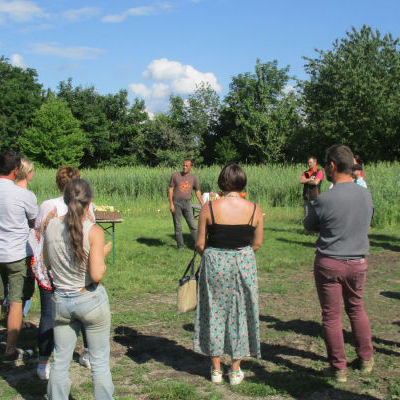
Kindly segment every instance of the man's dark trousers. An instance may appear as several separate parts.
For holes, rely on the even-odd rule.
[[[184,247],[184,244],[182,232],[182,215],[183,215],[187,223],[191,233],[193,240],[196,241],[197,235],[197,229],[194,218],[192,209],[191,200],[177,200],[173,200],[175,211],[172,215],[173,215],[174,228],[175,232],[175,236],[177,243],[178,248]]]

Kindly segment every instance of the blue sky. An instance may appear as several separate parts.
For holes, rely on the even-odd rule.
[[[364,23],[383,33],[391,32],[395,38],[400,36],[400,0],[302,0],[160,0],[117,0],[111,1],[77,0],[0,0],[0,54],[10,59],[14,65],[36,69],[43,87],[55,89],[60,81],[72,77],[74,85],[93,86],[102,94],[115,93],[121,89],[127,89],[131,100],[137,96],[145,99],[148,110],[152,112],[165,111],[170,93],[185,96],[192,92],[197,82],[206,81],[223,97],[227,92],[232,77],[242,72],[253,72],[257,57],[264,62],[277,59],[280,67],[290,65],[290,73],[300,79],[306,79],[303,56],[316,57],[315,49],[329,50],[334,39],[344,37],[353,25],[358,30]]]

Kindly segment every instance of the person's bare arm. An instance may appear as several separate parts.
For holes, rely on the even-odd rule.
[[[35,227],[35,220],[37,219],[30,219],[32,220],[28,220],[28,225],[30,229],[36,228]]]
[[[202,195],[201,191],[199,189],[195,191],[196,195],[196,196],[202,206],[204,204],[203,202]]]
[[[302,174],[299,181],[301,185],[302,184],[309,183],[309,180],[311,180],[304,175],[306,174]]]
[[[254,251],[258,250],[262,245],[263,238],[263,234],[264,222],[262,213],[261,209],[259,205],[257,205],[255,216],[256,229],[255,230],[253,239],[252,246],[251,246],[253,250]]]
[[[199,220],[197,238],[195,246],[196,251],[200,254],[202,255],[204,251],[206,243],[207,227],[207,217],[209,213],[209,208],[208,203],[205,203],[202,208],[199,215]]]
[[[103,229],[96,225],[93,225],[90,230],[89,235],[90,252],[89,253],[89,272],[91,279],[95,282],[100,282],[103,278],[106,271],[106,266],[104,260],[105,256],[110,252],[112,247],[111,242],[109,242],[104,246],[104,233]]]
[[[173,201],[173,195],[174,187],[169,187],[168,190],[168,194],[170,209],[170,210],[173,214],[175,211],[175,209]]]

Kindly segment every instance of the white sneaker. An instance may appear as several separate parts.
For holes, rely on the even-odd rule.
[[[244,378],[244,374],[240,368],[239,369],[238,371],[234,371],[230,370],[229,375],[228,373],[229,377],[230,385],[237,385],[241,383]]]
[[[91,370],[90,360],[89,357],[89,353],[87,349],[84,349],[84,350],[80,356],[79,359],[79,363],[86,368],[90,370]]]
[[[50,363],[43,364],[39,363],[36,371],[39,378],[40,379],[44,381],[49,380],[50,374]]]
[[[222,381],[222,370],[217,370],[212,367],[211,368],[211,379],[212,383],[221,383]]]

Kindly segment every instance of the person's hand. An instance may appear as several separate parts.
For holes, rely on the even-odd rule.
[[[104,247],[104,257],[105,257],[109,254],[112,249],[112,242],[110,241],[106,243]]]
[[[175,208],[174,204],[170,204],[170,209],[171,213],[174,213],[175,212]]]

